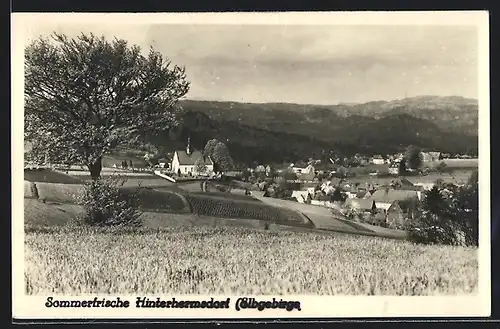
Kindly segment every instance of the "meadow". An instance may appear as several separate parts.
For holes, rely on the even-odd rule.
[[[64,293],[71,294],[119,293],[240,294],[315,294],[338,295],[426,295],[472,293],[477,292],[477,249],[442,246],[419,246],[403,240],[397,231],[379,232],[369,225],[361,227],[334,217],[328,209],[309,205],[301,205],[287,201],[264,198],[257,200],[250,197],[219,192],[207,193],[185,191],[167,182],[163,188],[142,188],[143,228],[132,231],[114,231],[77,227],[73,221],[83,209],[72,203],[72,195],[82,186],[63,173],[41,173],[24,178],[37,181],[38,197],[30,195],[32,183],[25,181],[24,217],[25,227],[25,270],[26,290],[28,294]],[[373,235],[392,237],[396,239],[384,239]]]
[[[373,235],[401,239],[406,238],[406,232],[388,229],[366,224],[355,223],[342,216],[332,214],[331,209],[271,198],[246,196],[243,190],[235,190],[238,194],[217,191],[214,186],[209,193],[199,191],[199,182],[194,182],[179,184],[173,184],[163,179],[151,175],[145,177],[141,186],[141,206],[143,211],[159,215],[163,213],[191,214],[201,217],[210,217],[219,219],[252,220],[296,226],[307,227],[347,233]],[[61,183],[66,181],[83,177],[78,175],[72,176],[61,172],[41,171],[25,172],[25,191],[25,198],[36,199],[46,202],[72,204],[76,202],[75,197],[83,191],[82,180],[74,181],[70,184]],[[128,177],[124,189],[136,189],[138,185],[136,176]],[[61,212],[47,209],[58,222]],[[32,216],[37,212],[25,207],[25,216]],[[32,207],[38,208],[42,207],[47,208],[39,203],[31,203]],[[110,174],[109,169],[105,174]],[[50,178],[52,182],[46,180]]]
[[[64,294],[129,293],[162,294],[277,294],[370,295],[424,295],[473,293],[477,291],[477,249],[457,248],[446,246],[418,246],[408,242],[342,234],[323,234],[277,230],[263,230],[235,227],[179,227],[143,230],[132,232],[111,232],[100,229],[76,229],[70,226],[57,227],[26,228],[25,241],[25,279],[27,294],[59,293]]]

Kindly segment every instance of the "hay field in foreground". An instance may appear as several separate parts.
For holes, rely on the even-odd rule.
[[[86,232],[70,227],[27,230],[25,237],[25,276],[27,293],[75,293],[222,294],[314,294],[373,295],[424,295],[473,293],[477,291],[478,276],[477,249],[440,246],[417,246],[407,242],[341,234],[329,236],[300,232],[255,230],[248,228],[211,228],[207,227],[175,228],[116,234],[94,230]]]

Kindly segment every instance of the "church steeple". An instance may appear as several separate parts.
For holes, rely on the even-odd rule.
[[[191,151],[190,148],[190,136],[188,136],[187,145],[186,152],[189,156]]]

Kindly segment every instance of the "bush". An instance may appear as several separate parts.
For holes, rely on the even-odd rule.
[[[76,198],[78,203],[84,207],[84,213],[78,218],[78,222],[89,225],[96,226],[108,226],[137,227],[141,225],[140,217],[142,213],[140,210],[140,198],[138,190],[134,191],[129,189],[125,190],[120,188],[124,184],[126,179],[116,176],[104,178],[86,183],[84,187],[84,192]]]
[[[438,244],[460,246],[477,245],[477,239],[475,243],[471,241],[466,231],[461,226],[459,221],[449,215],[443,214],[438,218],[427,210],[425,210],[415,218],[405,223],[404,227],[408,234],[409,240],[416,243],[427,244]]]
[[[364,218],[363,221],[364,222],[371,225],[383,227],[388,227],[385,214],[383,212],[380,211],[372,213]]]

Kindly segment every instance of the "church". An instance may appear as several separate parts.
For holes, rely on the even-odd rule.
[[[208,157],[204,158],[202,152],[195,150],[191,150],[190,143],[189,137],[186,150],[175,150],[171,164],[171,169],[173,173],[184,176],[193,176],[199,174],[198,169],[196,164],[198,160],[204,162],[205,168],[205,173],[209,173],[213,172],[213,161]]]

